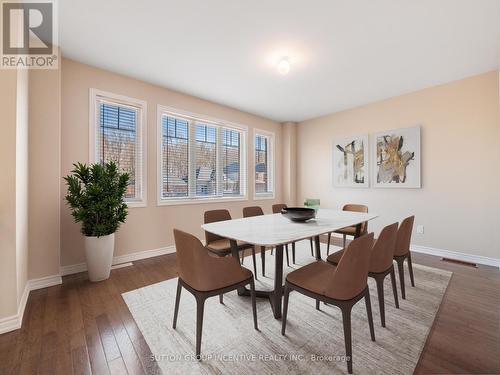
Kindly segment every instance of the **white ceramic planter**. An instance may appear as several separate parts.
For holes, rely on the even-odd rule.
[[[89,279],[94,282],[104,280],[109,278],[113,257],[114,249],[115,235],[114,233],[106,236],[96,237],[85,237],[85,250]]]

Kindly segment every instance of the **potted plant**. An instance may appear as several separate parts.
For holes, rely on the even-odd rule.
[[[124,198],[129,180],[129,175],[125,173],[120,173],[115,162],[111,162],[103,164],[98,163],[89,165],[76,163],[70,175],[64,177],[68,188],[66,199],[75,221],[81,223],[81,232],[85,237],[85,253],[89,277],[90,281],[100,281],[109,278],[113,257],[115,237],[115,233],[121,224],[125,222],[128,213]]]

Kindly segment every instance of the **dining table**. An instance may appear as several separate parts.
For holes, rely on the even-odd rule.
[[[304,222],[296,222],[291,220],[279,213],[208,223],[202,225],[202,229],[230,240],[232,256],[239,260],[239,249],[237,241],[261,247],[275,248],[275,274],[273,290],[256,290],[256,297],[269,298],[274,317],[279,320],[282,314],[283,282],[283,249],[285,245],[310,238],[314,239],[316,260],[321,261],[320,236],[347,227],[356,226],[355,238],[360,236],[362,223],[378,218],[378,214],[335,210],[331,209],[318,209],[314,218]],[[241,296],[250,296],[250,291],[245,288],[240,288],[237,294]]]

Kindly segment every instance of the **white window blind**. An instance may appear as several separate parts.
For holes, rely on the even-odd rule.
[[[143,186],[142,182],[143,168],[143,157],[142,114],[143,108],[139,105],[132,104],[99,95],[95,95],[95,108],[94,161],[104,163],[115,160],[121,172],[127,172],[130,176],[130,180],[125,197],[125,200],[129,202],[140,202],[143,198]]]
[[[254,141],[255,169],[255,195],[272,195],[274,191],[273,182],[274,182],[273,157],[273,147],[274,142],[273,135],[256,133]]]
[[[161,137],[160,158],[160,202],[168,202],[238,197],[246,196],[246,182],[244,146],[244,142],[246,131],[215,122],[176,114],[165,111],[160,111]]]
[[[184,119],[180,119],[170,116],[162,116],[162,141],[161,158],[162,162],[161,181],[161,198],[188,197],[189,171],[189,166],[188,121]]]

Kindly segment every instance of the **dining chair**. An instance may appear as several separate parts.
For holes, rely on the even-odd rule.
[[[276,204],[272,205],[272,210],[273,214],[276,214],[281,213],[282,209],[287,208],[287,205],[285,204]],[[293,242],[292,245],[292,263],[295,264],[296,264],[295,258],[296,260],[295,251],[295,242]],[[285,245],[285,246],[287,262],[287,266],[289,266],[289,261],[288,244]]]
[[[368,213],[368,208],[366,205],[354,204],[345,204],[342,210],[345,211]],[[346,236],[349,235],[354,237],[356,234],[356,226],[349,226],[351,227],[346,227],[334,232],[343,235],[343,249],[346,245]],[[360,236],[366,234],[368,230],[368,222],[363,222],[361,226]],[[329,255],[329,251],[331,236],[331,231],[328,235],[327,250],[327,255]]]
[[[205,231],[206,246],[209,251],[217,256],[224,257],[231,254],[231,247],[230,240],[212,233]],[[222,221],[228,221],[232,219],[228,210],[224,209],[218,209],[204,212],[204,224]],[[252,252],[253,264],[255,279],[257,279],[257,273],[255,251],[254,246],[237,240],[238,251],[244,251],[251,248]]]
[[[236,258],[232,257],[217,258],[209,255],[208,251],[196,237],[188,233],[174,229],[174,235],[179,273],[176,296],[173,321],[173,329],[176,329],[182,287],[188,290],[195,298],[197,307],[196,328],[196,357],[200,358],[205,299],[218,295],[222,304],[222,294],[250,284],[250,289],[254,326],[258,330],[254,279],[251,271],[241,266]]]
[[[394,223],[383,228],[378,238],[375,242],[371,251],[371,255],[370,264],[368,272],[368,276],[376,280],[381,322],[381,326],[385,328],[385,310],[384,283],[385,277],[390,274],[396,309],[399,308],[399,304],[394,270],[393,259],[396,243],[398,228],[398,223]],[[340,250],[330,255],[326,260],[335,265],[339,263],[345,250]]]
[[[244,207],[243,210],[243,218],[259,216],[265,215],[261,207],[257,206],[251,206],[249,207]],[[262,275],[265,276],[265,253],[266,249],[265,245],[260,247],[260,252],[262,268]],[[288,259],[288,251],[287,253],[287,261]],[[243,259],[242,262],[243,264]]]
[[[304,202],[304,205],[305,207],[314,209],[316,212],[320,207],[320,199],[314,198],[306,198]],[[314,256],[313,241],[313,238],[309,238],[310,244],[311,256],[315,257]]]
[[[411,238],[414,221],[414,216],[411,216],[404,219],[401,224],[398,231],[396,244],[394,256],[394,260],[396,261],[398,268],[401,290],[402,299],[406,299],[405,291],[404,270],[404,262],[407,258],[410,279],[412,287],[415,287],[411,256],[410,247]]]
[[[286,278],[284,294],[284,304],[282,322],[282,335],[285,335],[289,298],[289,294],[293,290],[316,300],[316,309],[319,310],[320,301],[337,306],[341,309],[342,315],[346,355],[348,372],[352,374],[352,348],[351,325],[351,312],[354,305],[364,297],[371,339],[375,342],[375,337],[369,290],[367,283],[368,269],[370,264],[371,250],[373,243],[373,232],[357,238],[350,243],[337,266],[323,261],[316,261],[288,274]]]

